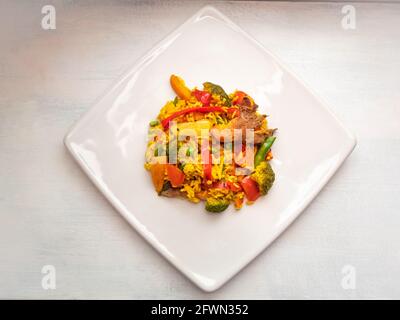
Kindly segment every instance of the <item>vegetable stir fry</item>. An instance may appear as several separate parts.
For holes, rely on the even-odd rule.
[[[145,167],[150,173],[155,191],[162,196],[183,198],[195,203],[205,201],[205,210],[215,213],[223,212],[232,204],[236,209],[240,209],[244,203],[251,204],[261,196],[265,196],[271,188],[276,177],[269,161],[273,158],[271,148],[275,141],[275,130],[268,127],[266,116],[257,111],[258,106],[250,96],[242,91],[236,91],[228,95],[221,86],[210,82],[205,82],[202,89],[189,89],[182,78],[173,74],[170,78],[170,84],[176,95],[175,99],[167,102],[155,119],[149,122],[149,138],[147,146]]]

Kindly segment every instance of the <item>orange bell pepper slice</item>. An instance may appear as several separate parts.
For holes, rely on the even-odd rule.
[[[174,75],[171,75],[170,80],[170,82],[171,86],[179,98],[180,98],[184,100],[189,100],[191,97],[191,91],[185,84],[184,80],[178,76]]]
[[[152,179],[153,184],[157,193],[161,192],[162,188],[163,188],[165,173],[165,164],[155,163],[150,167],[150,171]]]

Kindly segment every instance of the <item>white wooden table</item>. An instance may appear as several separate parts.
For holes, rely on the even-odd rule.
[[[241,298],[245,299],[294,298],[400,298],[400,3],[352,3],[356,10],[356,30],[344,30],[341,25],[343,3],[239,2],[218,2],[213,4],[277,55],[329,104],[333,110],[358,137],[358,146],[343,166],[315,200],[286,232],[268,249],[220,290],[210,294],[200,291],[150,247],[112,208],[81,171],[64,148],[62,140],[68,129],[118,77],[129,66],[156,43],[202,6],[203,2],[160,2],[145,3],[106,1],[89,4],[83,1],[50,1],[18,2],[2,1],[0,9],[0,298],[197,298],[216,299]],[[43,30],[41,9],[47,3],[56,7],[56,30]],[[41,269],[46,265],[53,265],[56,271],[56,289],[43,290]],[[347,282],[350,273],[355,275],[355,282]]]

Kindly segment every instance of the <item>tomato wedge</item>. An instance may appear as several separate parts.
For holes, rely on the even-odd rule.
[[[249,201],[253,201],[257,200],[260,195],[260,193],[258,185],[255,181],[248,176],[246,176],[240,183],[244,191],[246,196]]]
[[[182,185],[184,181],[185,177],[184,173],[176,166],[171,164],[167,164],[167,176],[169,180],[171,183],[172,187],[178,187]]]

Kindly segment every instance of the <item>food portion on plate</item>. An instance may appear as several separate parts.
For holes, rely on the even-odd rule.
[[[236,209],[240,209],[244,202],[251,204],[261,196],[265,196],[273,185],[275,178],[274,172],[269,162],[273,158],[271,147],[276,138],[274,134],[275,130],[268,127],[267,116],[257,111],[258,106],[248,94],[237,90],[230,94],[226,93],[222,87],[210,82],[205,82],[202,89],[189,89],[180,77],[173,74],[170,78],[170,84],[177,97],[166,103],[155,120],[150,121],[145,166],[150,173],[155,190],[160,196],[185,198],[194,203],[204,201],[206,211],[218,213],[223,211],[233,204]]]

